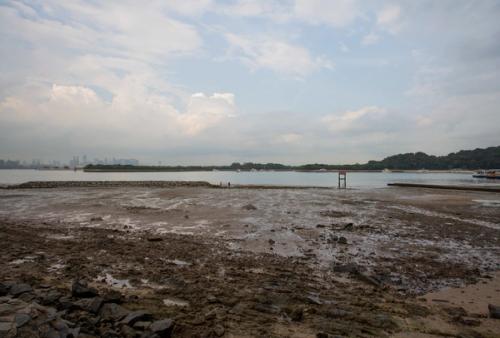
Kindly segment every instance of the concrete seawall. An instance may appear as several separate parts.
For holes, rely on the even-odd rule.
[[[59,188],[70,188],[103,187],[137,187],[160,188],[187,187],[198,187],[217,188],[219,187],[204,181],[31,181],[25,183],[3,186],[4,189],[24,189]]]
[[[440,189],[453,190],[470,191],[474,191],[489,192],[500,193],[500,186],[495,187],[475,186],[466,186],[444,185],[418,184],[408,183],[389,183],[388,186],[400,187],[413,188],[417,188]]]

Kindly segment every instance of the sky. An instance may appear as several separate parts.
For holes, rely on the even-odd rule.
[[[73,155],[96,157],[138,158],[142,163],[185,164],[228,164],[233,162],[328,163],[333,164],[363,162],[399,153],[420,151],[440,155],[459,150],[500,145],[500,1],[434,0],[425,1],[287,0],[249,0],[81,1],[77,0],[11,1],[0,0],[0,158],[56,160],[68,161]]]

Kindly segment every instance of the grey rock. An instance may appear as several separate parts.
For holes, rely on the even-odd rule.
[[[96,314],[98,313],[103,303],[103,299],[100,297],[95,297],[93,298],[89,298],[81,299],[75,302],[74,303],[75,307],[83,310],[89,312]]]
[[[102,306],[102,307],[99,313],[102,319],[102,320],[109,321],[119,321],[128,315],[129,311],[117,304],[113,303],[107,303]]]
[[[500,319],[500,306],[491,304],[488,305],[489,314],[491,318]]]
[[[148,236],[147,241],[152,242],[159,242],[163,240],[161,237],[149,237]]]
[[[357,264],[353,263],[350,263],[346,264],[335,265],[332,270],[335,272],[339,272],[343,273],[347,272],[348,273],[358,273],[360,269],[360,268]]]
[[[41,303],[44,305],[48,305],[56,303],[62,296],[62,295],[59,291],[55,290],[49,290],[48,292],[41,296]]]
[[[338,243],[341,244],[348,244],[346,237],[341,236],[340,238],[339,236]]]
[[[31,320],[31,316],[30,316],[26,314],[17,314],[16,313],[15,318],[16,327],[19,328],[26,324],[27,323]]]
[[[122,337],[130,338],[134,338],[137,336],[137,332],[134,329],[127,325],[123,325],[120,329],[120,333]]]
[[[93,298],[88,311],[92,313],[97,314],[99,311],[103,303],[103,299],[99,297],[94,297],[96,298]]]
[[[4,283],[0,283],[0,296],[4,296],[7,295],[10,288],[10,286],[9,286]]]
[[[83,298],[89,298],[97,296],[98,294],[97,290],[95,288],[89,287],[86,281],[77,279],[73,282],[72,287],[72,294],[74,297]]]
[[[242,209],[250,211],[253,210],[257,210],[257,206],[256,208],[253,204],[246,204],[248,205],[244,205],[242,208]]]
[[[153,322],[149,328],[149,329],[153,334],[157,334],[160,337],[170,337],[173,329],[174,324],[172,320],[170,319],[165,319]]]
[[[33,291],[32,290],[32,287],[28,284],[22,283],[18,283],[20,284],[15,284],[10,288],[9,293],[14,296],[18,296],[24,293]]]
[[[7,334],[9,334],[9,332],[12,332],[14,328],[13,323],[9,322],[0,322],[0,337],[7,337]]]
[[[310,295],[306,297],[306,299],[309,303],[319,305],[323,304],[323,303],[317,295]]]
[[[123,297],[121,293],[115,290],[111,290],[104,295],[103,298],[104,303],[112,303],[121,304],[123,301]]]
[[[213,330],[214,334],[218,337],[222,337],[224,335],[225,331],[224,327],[221,325],[219,324],[215,326]]]
[[[144,330],[148,329],[151,324],[151,322],[147,321],[138,321],[133,324],[133,326],[134,328],[140,330]]]
[[[126,317],[122,319],[120,323],[132,326],[137,322],[140,321],[147,321],[152,319],[153,318],[152,314],[144,311],[135,311],[130,313],[126,316]]]

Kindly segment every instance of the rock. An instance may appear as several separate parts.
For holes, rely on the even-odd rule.
[[[122,304],[123,302],[123,297],[121,293],[115,290],[112,290],[108,292],[103,296],[104,303],[111,303]]]
[[[491,304],[488,305],[489,314],[491,318],[500,319],[500,306]]]
[[[0,283],[0,297],[3,296],[7,295],[10,288],[10,286],[9,286],[4,283]]]
[[[303,320],[304,315],[303,310],[304,309],[300,307],[292,310],[290,314],[290,317],[292,320],[293,321],[299,322]]]
[[[99,311],[103,303],[103,299],[100,297],[96,297],[92,298],[89,298],[81,299],[75,302],[74,303],[75,307],[91,313],[97,314]]]
[[[458,321],[463,324],[467,326],[479,326],[481,323],[482,322],[478,320],[473,318],[467,317],[461,317],[457,319],[459,320]]]
[[[149,237],[148,236],[147,241],[152,242],[159,242],[163,240],[161,237]]]
[[[91,303],[90,304],[89,309],[88,311],[92,313],[97,314],[99,311],[103,303],[103,299],[99,297],[94,297],[96,298],[93,298]]]
[[[137,332],[132,328],[130,326],[124,325],[123,325],[120,330],[121,336],[123,337],[130,338],[134,338],[137,336]]]
[[[165,319],[157,321],[156,321],[151,324],[149,328],[149,329],[153,334],[157,334],[160,337],[170,337],[174,324],[172,320],[170,319]]]
[[[74,297],[83,298],[89,298],[97,296],[98,294],[97,290],[95,288],[89,287],[86,281],[77,279],[73,282],[72,287],[72,294]]]
[[[123,324],[130,325],[128,326],[133,326],[135,322],[142,321],[147,321],[152,319],[152,314],[144,311],[135,311],[130,313],[126,316],[126,317],[122,319],[120,323]]]
[[[30,315],[20,313],[15,315],[15,319],[16,327],[19,328],[26,324],[27,323],[31,320],[31,316],[28,316]]]
[[[148,329],[151,324],[151,322],[147,321],[138,321],[133,324],[133,326],[134,328],[140,330],[144,330]]]
[[[341,236],[341,237],[338,238],[338,243],[341,244],[348,244],[346,237]]]
[[[248,205],[244,205],[242,208],[242,209],[250,211],[255,210],[257,210],[257,206],[256,208],[255,206],[251,204],[246,204]]]
[[[310,295],[306,297],[306,299],[309,303],[319,305],[323,304],[324,303],[320,300],[319,296],[315,295]]]
[[[214,327],[213,332],[217,337],[222,337],[224,335],[225,331],[224,327],[221,325],[219,324]]]
[[[44,305],[50,305],[56,303],[62,296],[62,295],[59,291],[55,290],[50,290],[41,296],[41,303]]]
[[[0,337],[5,337],[14,336],[13,334],[16,332],[13,323],[9,322],[0,322]]]
[[[353,223],[348,223],[342,228],[345,230],[352,230],[354,225]]]
[[[376,287],[381,287],[382,285],[382,284],[379,280],[374,277],[359,271],[356,274],[357,278],[360,280],[372,285]]]
[[[20,284],[15,284],[10,288],[9,293],[14,296],[18,296],[24,293],[33,291],[32,290],[32,287],[28,284],[22,283],[18,283]]]
[[[349,263],[345,264],[335,265],[333,268],[334,272],[338,272],[345,273],[345,272],[350,273],[358,273],[360,269],[360,268],[357,264],[353,263]]]
[[[272,239],[269,239],[268,243],[271,245],[274,245],[275,243],[276,242]]]
[[[90,221],[93,222],[103,221],[103,218],[98,216],[96,217],[92,217],[91,216]]]
[[[124,308],[121,306],[114,303],[107,303],[102,306],[102,307],[99,313],[103,321],[119,321],[128,315],[129,311]]]

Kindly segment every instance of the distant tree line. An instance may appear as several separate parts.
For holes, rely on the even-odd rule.
[[[379,161],[370,161],[364,164],[335,165],[323,164],[309,164],[294,166],[275,163],[255,163],[249,162],[243,163],[235,162],[228,166],[147,166],[117,165],[87,165],[84,170],[93,171],[184,171],[237,170],[249,171],[250,170],[271,170],[280,171],[289,170],[308,171],[331,170],[381,170],[385,169],[398,170],[418,170],[422,169],[435,170],[465,169],[469,170],[482,169],[500,169],[500,146],[482,149],[464,150],[443,156],[428,155],[422,152],[400,154],[391,156]]]

